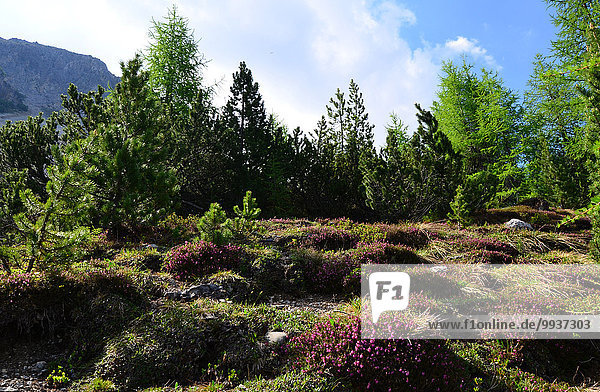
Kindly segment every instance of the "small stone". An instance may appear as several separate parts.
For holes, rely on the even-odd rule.
[[[41,371],[45,370],[47,366],[47,362],[45,361],[40,361],[35,364],[35,369],[39,371]]]
[[[271,331],[273,332],[269,332],[266,334],[266,338],[270,345],[271,344],[281,344],[285,343],[288,339],[288,335],[284,332],[279,332]]]
[[[18,392],[18,390],[12,387],[8,386],[9,387],[0,387],[0,392]]]
[[[511,229],[529,230],[533,230],[533,227],[528,223],[518,219],[511,219],[511,220],[503,224],[507,227]]]
[[[177,291],[171,291],[164,294],[167,299],[175,300],[181,298],[182,295],[181,292]]]

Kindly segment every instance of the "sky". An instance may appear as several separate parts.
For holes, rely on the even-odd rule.
[[[268,111],[277,115],[290,129],[300,126],[305,132],[313,130],[337,88],[346,91],[351,78],[358,84],[375,130],[376,145],[383,145],[390,114],[394,111],[413,131],[417,126],[414,102],[428,108],[434,100],[442,61],[461,62],[464,55],[478,69],[484,67],[498,72],[507,87],[519,93],[526,89],[535,53],[548,53],[556,31],[550,20],[550,13],[543,0],[174,0],[0,0],[0,38],[17,38],[91,55],[104,61],[112,73],[120,75],[119,62],[128,60],[149,46],[148,31],[153,20],[163,20],[170,6],[175,4],[180,14],[187,18],[205,58],[209,61],[204,71],[204,83],[217,86],[216,104],[223,104],[228,97],[233,72],[245,61],[259,85]]]

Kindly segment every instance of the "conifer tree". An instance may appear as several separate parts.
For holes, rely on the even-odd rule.
[[[461,177],[461,156],[455,152],[449,138],[438,126],[438,122],[435,116],[429,111],[422,109],[420,105],[416,104],[419,125],[417,130],[413,135],[410,141],[411,151],[411,159],[413,167],[412,178],[412,183],[416,190],[413,194],[416,198],[411,214],[412,218],[420,219],[426,216],[437,218],[444,218],[449,211],[449,204],[453,197]]]
[[[588,157],[588,168],[590,175],[591,203],[587,210],[591,214],[593,229],[592,252],[596,258],[600,260],[600,178],[598,174],[600,165],[600,122],[600,6],[599,2],[589,1],[567,0],[546,0],[547,4],[554,8],[553,22],[558,28],[557,39],[552,43],[554,56],[560,63],[562,67],[560,74],[566,75],[577,83],[576,87],[582,95],[586,104],[586,121],[584,150]]]
[[[387,132],[386,143],[381,152],[372,162],[364,177],[364,183],[368,206],[375,211],[377,218],[395,222],[401,219],[405,219],[410,215],[411,203],[414,198],[410,181],[412,170],[409,158],[409,139],[407,135],[407,127],[396,114],[391,114],[391,121],[386,128]]]
[[[483,69],[480,75],[473,73],[472,66],[463,61],[462,67],[457,67],[451,61],[443,64],[439,91],[437,95],[437,100],[433,105],[433,112],[439,121],[439,127],[451,140],[454,150],[463,156],[463,178],[481,171],[491,172],[500,179],[501,185],[495,198],[499,204],[510,199],[514,201],[520,196],[523,173],[518,163],[521,159],[521,146],[524,134],[523,111],[516,95],[506,88],[497,73]]]
[[[529,128],[529,134],[524,144],[528,163],[528,185],[531,196],[544,198],[553,204],[567,208],[578,208],[587,204],[589,200],[589,173],[586,163],[590,158],[585,149],[585,102],[582,95],[577,92],[574,82],[557,70],[555,61],[551,62],[550,59],[537,56],[534,71],[529,83],[530,88],[525,95],[526,118]]]
[[[41,114],[35,117],[29,117],[25,120],[13,123],[9,121],[0,128],[0,177],[13,170],[27,170],[26,186],[35,193],[42,196],[45,194],[45,185],[48,180],[46,169],[52,162],[52,149],[58,142],[57,118],[54,114],[45,120]]]
[[[51,262],[56,263],[64,260],[71,261],[77,257],[78,245],[87,240],[91,232],[89,224],[89,215],[93,207],[92,196],[95,192],[94,184],[85,176],[95,169],[85,163],[85,159],[92,149],[92,145],[96,142],[94,137],[74,141],[62,151],[55,147],[54,151],[56,164],[49,167],[48,172],[49,180],[46,187],[48,197],[44,200],[27,188],[19,192],[25,211],[15,215],[14,219],[19,233],[27,247],[28,264],[27,271],[31,271],[37,262],[40,267]]]
[[[238,195],[245,189],[256,189],[261,199],[267,199],[262,192],[265,187],[266,176],[265,174],[272,138],[270,125],[259,89],[258,83],[254,82],[251,70],[247,67],[245,62],[241,62],[238,70],[233,74],[233,83],[230,90],[231,94],[223,110],[223,123],[232,133],[232,155],[236,172],[238,176],[236,183]]]
[[[148,74],[141,69],[141,58],[137,56],[126,64],[122,64],[122,79],[112,92],[107,107],[109,122],[100,125],[87,136],[95,140],[89,153],[84,156],[85,162],[92,170],[79,174],[93,183],[95,188],[92,194],[95,206],[93,217],[93,222],[114,231],[126,226],[150,223],[163,216],[171,209],[176,186],[174,172],[168,167],[168,159],[171,152],[165,138],[168,127],[162,105],[153,95],[148,84]]]
[[[352,79],[350,82],[348,100],[339,88],[326,106],[327,114],[327,123],[322,119],[318,124],[316,133],[317,139],[316,141],[325,164],[329,163],[333,169],[333,178],[329,179],[330,197],[339,208],[334,215],[347,215],[357,218],[364,218],[370,213],[367,207],[365,190],[363,186],[363,177],[370,167],[375,156],[373,144],[373,126],[369,122],[362,95],[357,84]]]
[[[152,26],[148,34],[151,41],[144,59],[148,64],[150,86],[169,110],[170,115],[186,119],[202,83],[202,70],[205,66],[205,60],[200,52],[192,30],[190,29],[188,20],[178,14],[176,6],[171,7],[164,21],[152,20]]]

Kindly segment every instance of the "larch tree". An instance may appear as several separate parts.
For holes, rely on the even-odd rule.
[[[202,71],[206,63],[200,51],[187,19],[179,15],[175,6],[169,9],[164,21],[152,20],[152,25],[149,31],[150,44],[144,57],[148,67],[149,75],[149,81],[151,88],[168,108],[172,114],[186,119],[202,83]]]

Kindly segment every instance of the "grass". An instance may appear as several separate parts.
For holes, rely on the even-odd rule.
[[[353,264],[371,260],[384,261],[414,260],[425,263],[585,264],[593,262],[588,254],[589,232],[582,221],[562,232],[555,226],[568,212],[539,213],[527,207],[492,210],[478,219],[481,224],[465,228],[443,223],[397,224],[363,224],[344,219],[320,220],[279,219],[259,221],[257,230],[238,243],[244,255],[241,261],[185,280],[164,271],[168,250],[194,238],[196,219],[171,216],[156,227],[141,232],[138,242],[125,243],[100,237],[93,243],[95,259],[29,275],[17,270],[10,276],[0,275],[0,335],[16,337],[5,344],[18,345],[20,339],[39,339],[42,343],[60,336],[68,337],[64,342],[65,362],[72,357],[69,388],[74,391],[116,391],[135,390],[158,391],[336,391],[363,390],[368,385],[341,370],[309,365],[301,369],[292,366],[298,359],[284,347],[268,347],[264,337],[268,331],[284,331],[293,339],[305,337],[328,325],[346,325],[360,314],[361,303]],[[483,340],[444,342],[443,351],[461,366],[445,368],[451,381],[446,390],[477,391],[550,391],[581,390],[600,381],[598,349],[575,342],[533,341]],[[189,302],[168,301],[163,293],[207,282],[222,285],[230,295],[222,301],[202,297]],[[344,295],[328,298],[338,304],[320,309],[304,305],[330,288],[315,278],[315,271],[324,271],[345,262],[331,281],[344,281]],[[525,295],[559,298],[561,292],[545,285],[540,276],[524,276],[510,283]],[[447,305],[437,298],[415,297],[422,305],[421,311],[410,315],[412,319],[428,319]],[[499,222],[506,217],[534,218],[535,231],[509,231]],[[583,295],[570,301],[571,306],[600,302],[600,298]],[[413,374],[408,385],[423,385],[426,375]],[[342,332],[331,343],[339,351],[347,338]],[[458,289],[475,286],[467,279],[457,283]],[[315,351],[305,345],[303,358]],[[41,313],[48,317],[37,322]],[[206,263],[219,263],[217,258]]]

